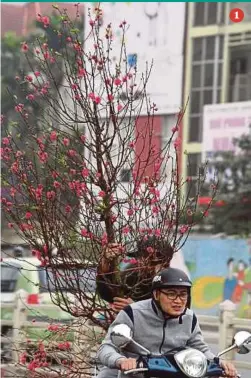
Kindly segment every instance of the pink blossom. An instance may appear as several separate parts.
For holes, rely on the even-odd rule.
[[[47,331],[57,332],[60,328],[58,325],[54,324],[50,324],[47,329],[49,330]]]
[[[130,148],[134,148],[135,146],[135,141],[134,143],[133,141],[129,143],[129,146]]]
[[[37,189],[35,191],[35,196],[37,200],[41,200],[42,196],[42,194],[43,188],[40,184]]]
[[[159,212],[159,208],[156,206],[155,205],[152,209],[153,214],[158,214]]]
[[[22,42],[21,47],[22,52],[26,53],[29,49],[28,44],[26,42]]]
[[[33,229],[33,226],[29,224],[25,223],[21,223],[19,227],[21,231],[28,231]]]
[[[85,178],[89,176],[89,170],[86,168],[84,168],[81,173],[83,178]]]
[[[33,77],[30,75],[26,75],[25,78],[26,81],[31,82],[33,81]]]
[[[118,104],[117,109],[118,113],[119,112],[123,109],[123,106],[120,104]]]
[[[48,153],[43,151],[39,151],[38,154],[40,162],[45,163],[47,162],[48,158]]]
[[[28,211],[27,213],[26,211],[25,217],[26,219],[30,219],[32,217],[32,213]]]
[[[98,196],[102,198],[103,198],[107,195],[106,194],[105,192],[101,190],[100,192],[99,190]]]
[[[151,247],[147,247],[146,249],[149,254],[152,254],[154,251],[155,250]]]
[[[86,137],[85,135],[81,135],[80,138],[83,143],[85,143],[87,138]]]
[[[25,364],[26,362],[27,356],[26,352],[23,352],[20,356],[19,360],[21,364]]]
[[[107,97],[108,101],[111,102],[114,100],[114,96],[111,94],[110,93]]]
[[[67,138],[63,138],[63,142],[64,146],[69,146],[70,142],[71,141]]]
[[[83,68],[79,68],[78,73],[78,77],[81,78],[85,76],[86,74],[86,70]]]
[[[2,141],[3,145],[9,145],[10,143],[10,139],[8,137],[4,137],[3,139],[2,137]]]
[[[57,347],[61,350],[66,350],[70,349],[70,342],[66,341],[64,342],[62,342],[58,343]]]
[[[95,97],[94,101],[96,104],[100,104],[101,102],[101,98],[102,97],[99,96]]]
[[[178,126],[174,126],[176,127],[173,127],[171,131],[173,132],[171,133],[174,133],[178,131],[178,129],[179,131]]]
[[[47,87],[43,87],[40,92],[42,95],[46,95],[48,92]]]
[[[88,97],[93,100],[95,100],[95,94],[93,92],[89,94]]]
[[[134,213],[133,209],[129,209],[127,212],[128,217],[129,216],[132,216]]]
[[[45,51],[43,54],[44,59],[47,60],[50,58],[50,55],[48,51]]]
[[[117,218],[114,214],[111,218],[112,223],[115,223],[117,219]]]
[[[114,83],[116,86],[122,85],[121,84],[121,79],[117,78],[115,78]]]
[[[42,75],[41,74],[39,71],[35,71],[34,74],[37,78],[38,77]]]
[[[55,182],[53,184],[54,188],[58,189],[61,188],[61,183],[57,181],[53,181]]]
[[[48,200],[54,200],[56,196],[56,193],[53,191],[47,191],[46,196]]]
[[[8,224],[8,228],[13,228],[14,226],[14,224],[9,222]]]
[[[130,264],[135,265],[137,264],[137,260],[135,258],[131,258],[129,261]]]
[[[72,210],[71,206],[70,205],[66,205],[65,207],[65,211],[66,213],[70,213]]]
[[[184,225],[180,227],[180,233],[182,234],[186,233],[189,229],[189,226],[185,225]]]
[[[126,227],[123,227],[122,232],[124,234],[128,234],[130,232],[130,228],[128,226],[124,226]]]
[[[44,16],[43,18],[42,16],[42,22],[44,27],[47,28],[49,26],[50,22],[50,20],[48,16]]]
[[[75,150],[71,149],[68,151],[68,155],[71,157],[73,157],[77,156],[77,152]]]
[[[19,104],[15,106],[15,110],[16,112],[20,112],[20,114],[23,110],[24,106],[24,104],[20,103]]]
[[[88,237],[88,233],[89,234],[87,230],[84,228],[82,229],[81,230],[81,235],[84,237]]]
[[[51,173],[51,174],[54,179],[56,179],[58,176],[59,178],[59,176],[58,172],[54,171]]]
[[[16,154],[17,159],[18,158],[24,155],[25,154],[21,151],[17,151]]]
[[[72,169],[72,167],[70,170],[70,174],[73,175],[77,174],[76,173],[76,169]]]
[[[57,132],[56,131],[52,131],[50,135],[50,140],[53,142],[57,140]]]
[[[95,21],[91,19],[90,18],[89,24],[92,28],[93,27],[95,23]]]
[[[30,101],[34,101],[35,100],[35,96],[33,94],[29,94],[25,97]]]
[[[160,229],[156,229],[154,232],[155,236],[160,237],[161,235],[161,230]]]
[[[35,370],[38,366],[35,360],[31,361],[27,366],[27,369],[31,371]]]
[[[19,76],[15,76],[15,80],[18,81],[20,80],[20,77]]]

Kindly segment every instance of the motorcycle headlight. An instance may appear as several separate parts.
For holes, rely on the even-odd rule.
[[[185,374],[189,377],[194,378],[200,378],[205,376],[207,369],[207,360],[204,354],[201,352],[197,350],[191,349],[186,349],[174,355],[175,361],[182,371]]]

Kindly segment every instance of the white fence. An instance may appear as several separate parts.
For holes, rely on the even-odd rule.
[[[220,317],[199,315],[198,317],[205,339],[209,344],[217,345],[219,351],[223,350],[231,345],[234,334],[239,330],[245,330],[251,332],[251,319],[241,319],[235,317],[235,305],[229,301],[225,301],[220,306]],[[16,299],[14,303],[1,303],[1,309],[14,309],[13,320],[2,320],[2,326],[8,326],[13,328],[11,345],[13,345],[12,350],[12,363],[7,365],[1,365],[2,372],[6,368],[17,367],[20,356],[20,350],[19,346],[24,343],[22,331],[25,327],[44,328],[48,328],[50,322],[40,322],[39,320],[32,324],[27,318],[27,305],[25,305],[24,296],[17,295]],[[71,346],[74,350],[75,363],[81,364],[83,354],[89,349],[90,355],[94,354],[90,352],[96,349],[87,342],[84,330],[90,330],[90,325],[84,322],[83,323],[81,329]],[[234,360],[237,368],[251,370],[251,362],[236,360],[235,352],[233,351],[226,354],[224,358]],[[28,305],[34,311],[38,310],[55,309],[56,305]],[[2,337],[1,342],[4,343],[10,343],[10,337]],[[92,333],[99,332],[100,334],[100,329],[97,327],[92,327]],[[46,374],[47,378],[51,374]],[[85,376],[85,373],[80,377]]]

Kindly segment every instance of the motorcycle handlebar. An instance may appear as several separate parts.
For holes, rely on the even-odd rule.
[[[122,372],[126,375],[134,373],[138,373],[148,371],[148,369],[146,368],[135,368],[137,369],[133,369]]]

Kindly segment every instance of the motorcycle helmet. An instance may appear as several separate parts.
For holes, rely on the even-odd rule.
[[[171,286],[181,286],[190,288],[192,287],[192,283],[186,274],[182,270],[174,268],[168,268],[164,269],[157,274],[153,279],[152,284],[152,290],[167,288]]]

